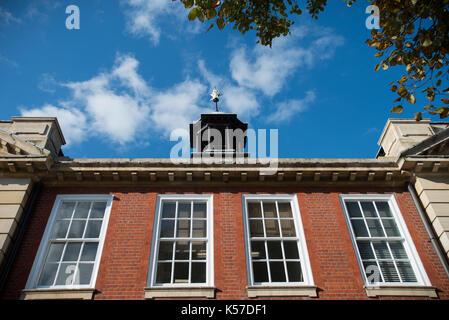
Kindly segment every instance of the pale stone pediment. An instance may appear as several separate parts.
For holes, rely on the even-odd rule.
[[[0,132],[0,155],[8,156],[9,155],[13,156],[16,155],[35,155],[40,156],[44,155],[45,156],[49,154],[49,151],[39,147],[28,141],[16,135],[12,134],[7,131],[2,129]]]

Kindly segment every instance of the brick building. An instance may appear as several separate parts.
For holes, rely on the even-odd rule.
[[[16,117],[0,123],[0,299],[148,299],[171,298],[220,299],[397,299],[402,298],[449,299],[449,123],[407,120],[389,120],[379,140],[380,149],[375,159],[278,159],[274,173],[266,174],[269,164],[261,159],[253,162],[243,150],[246,140],[241,144],[222,145],[214,154],[229,155],[231,160],[222,163],[194,162],[175,164],[169,159],[72,159],[63,155],[64,137],[56,119]],[[195,138],[206,126],[222,133],[225,129],[248,128],[233,114],[213,113],[201,116],[203,126],[191,125],[191,146],[195,148],[192,157],[207,154],[202,144],[195,144]]]

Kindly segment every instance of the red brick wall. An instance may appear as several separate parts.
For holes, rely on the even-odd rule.
[[[438,288],[440,298],[449,300],[449,282],[426,233],[410,195],[403,189],[340,189],[284,188],[268,189],[238,188],[210,188],[206,190],[198,188],[173,188],[169,189],[136,187],[104,188],[55,188],[45,187],[40,194],[6,285],[2,298],[17,299],[25,285],[55,199],[58,194],[115,194],[96,284],[95,299],[143,299],[148,272],[156,199],[158,193],[212,193],[214,206],[214,278],[217,299],[247,299],[246,287],[247,281],[241,195],[247,193],[297,193],[300,211],[314,280],[319,289],[319,299],[368,299],[363,288],[364,285],[339,199],[340,193],[393,193],[432,285]]]

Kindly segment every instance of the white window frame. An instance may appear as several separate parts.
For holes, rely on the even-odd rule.
[[[214,279],[213,228],[213,196],[210,194],[204,194],[200,195],[196,194],[167,194],[165,195],[158,195],[155,212],[151,251],[147,284],[148,288],[160,288],[165,287],[169,288],[184,287],[213,287],[214,283]],[[164,201],[206,201],[206,224],[207,228],[206,259],[206,283],[175,283],[171,284],[165,283],[155,283],[156,276],[159,246],[160,226],[162,203]]]
[[[246,194],[242,196],[243,219],[244,225],[245,246],[247,275],[248,286],[261,287],[307,287],[314,286],[314,282],[307,247],[302,221],[296,194]],[[286,201],[290,202],[295,225],[296,237],[298,241],[298,246],[299,256],[303,278],[303,282],[254,282],[251,252],[251,240],[249,227],[248,204],[250,200],[261,201]],[[281,237],[278,239],[283,239],[286,237]]]
[[[393,194],[341,194],[340,199],[341,203],[353,246],[357,259],[362,277],[367,288],[386,287],[404,287],[431,286],[430,281],[426,273],[415,246],[409,232],[395,198]],[[381,282],[369,283],[364,268],[357,244],[355,235],[346,205],[345,200],[368,201],[385,201],[389,203],[395,221],[401,235],[398,240],[402,241],[409,260],[418,282]],[[388,237],[387,239],[395,240],[395,237]]]
[[[26,289],[50,290],[71,289],[84,289],[95,288],[95,285],[102,254],[103,247],[108,225],[113,198],[113,194],[97,194],[93,195],[79,194],[75,195],[57,195],[38,250],[26,285]],[[50,236],[56,217],[58,210],[63,201],[105,201],[107,202],[100,232],[96,258],[92,272],[90,284],[84,285],[70,285],[45,287],[36,285],[43,267],[50,242]]]

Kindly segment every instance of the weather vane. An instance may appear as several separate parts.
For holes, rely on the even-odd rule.
[[[216,106],[216,112],[218,112],[218,106],[219,96],[221,96],[221,94],[215,87],[210,95],[211,97],[210,101],[211,101],[215,102]]]

